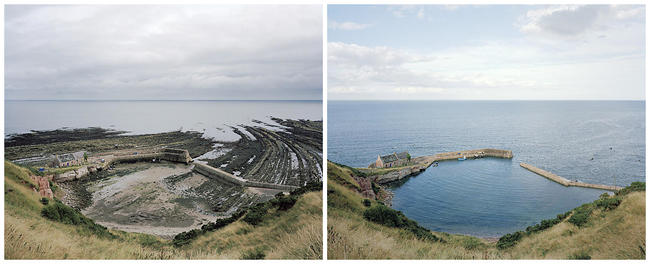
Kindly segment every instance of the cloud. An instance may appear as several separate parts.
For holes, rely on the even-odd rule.
[[[426,53],[416,53],[388,47],[370,47],[338,42],[328,43],[328,98],[333,100],[346,99],[387,99],[391,100],[410,99],[588,99],[644,99],[644,55],[598,57],[593,54],[574,54],[570,52],[558,54],[554,51],[523,40],[512,42],[490,42],[467,46],[461,46],[439,51]]]
[[[417,11],[417,6],[413,5],[404,5],[400,6],[388,5],[387,9],[392,15],[398,18],[401,18],[412,15],[417,14],[418,10]]]
[[[308,6],[135,6],[24,6],[10,5],[5,8],[5,95],[7,99],[322,99],[322,13],[320,5]]]
[[[582,6],[574,5],[566,5],[564,6],[554,6],[532,10],[528,11],[520,20],[520,30],[525,33],[542,34],[549,36],[556,36],[572,38],[582,36],[590,33],[606,31],[617,28],[623,22],[643,22],[644,6],[621,6],[587,5]]]
[[[328,24],[329,29],[340,30],[352,31],[355,30],[362,30],[367,28],[371,26],[370,24],[362,24],[351,22],[339,22],[331,20]]]

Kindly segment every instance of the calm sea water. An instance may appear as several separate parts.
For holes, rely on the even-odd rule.
[[[238,135],[232,132],[229,126],[247,125],[259,125],[251,121],[255,120],[273,124],[271,117],[294,119],[322,120],[322,101],[316,101],[85,101],[5,101],[5,135],[16,133],[24,133],[33,130],[48,130],[66,127],[75,128],[98,127],[128,131],[133,134],[157,133],[178,130],[204,132],[204,136],[222,140],[238,140]]]
[[[380,154],[408,151],[414,156],[428,155],[443,152],[481,148],[495,148],[513,150],[513,160],[489,158],[476,160],[440,162],[439,167],[431,167],[421,174],[391,186],[394,192],[393,207],[431,230],[490,237],[498,236],[521,229],[595,199],[605,191],[573,187],[564,187],[520,167],[519,162],[526,162],[555,173],[569,179],[592,183],[624,186],[636,181],[645,181],[645,102],[577,101],[376,101],[370,102],[330,101],[328,105],[328,159],[351,166],[366,167]]]

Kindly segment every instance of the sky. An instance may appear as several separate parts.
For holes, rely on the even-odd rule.
[[[111,100],[322,100],[323,26],[321,5],[274,6],[270,5],[246,6],[229,5],[219,6],[112,6],[108,5],[90,6],[77,6],[7,5],[5,9],[5,98],[11,100]]]
[[[328,100],[645,100],[645,8],[641,5],[621,5],[617,6],[597,5],[543,5],[436,5],[408,6],[386,5],[329,5],[328,10],[328,31],[327,42]]]

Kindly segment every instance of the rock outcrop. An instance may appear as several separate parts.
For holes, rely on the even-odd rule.
[[[34,190],[38,192],[41,197],[46,197],[51,199],[54,197],[53,192],[50,187],[50,185],[47,176],[43,177],[44,176],[40,176],[30,175],[31,179],[38,185],[38,190]]]

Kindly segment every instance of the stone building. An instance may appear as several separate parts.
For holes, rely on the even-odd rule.
[[[78,151],[78,152],[56,155],[56,163],[57,161],[59,167],[66,167],[80,165],[84,162],[84,156],[85,152],[83,151]]]
[[[383,156],[378,155],[377,159],[374,163],[370,165],[370,167],[379,168],[387,168],[401,166],[405,165],[409,162],[410,158],[410,156],[408,152],[403,152],[399,153],[395,153]]]

